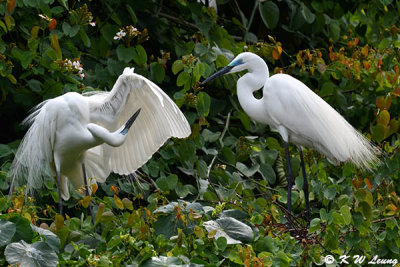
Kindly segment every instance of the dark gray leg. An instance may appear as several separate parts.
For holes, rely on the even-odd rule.
[[[85,187],[85,192],[86,196],[89,196],[89,189],[87,181],[86,173],[85,169],[85,165],[86,164],[82,163],[82,169],[84,181]],[[94,214],[93,214],[90,202],[89,203],[89,208],[88,206],[90,215],[90,217],[91,215],[93,226],[95,222],[94,218]]]
[[[61,216],[63,216],[63,207],[61,193],[61,178],[60,171],[57,171],[57,179],[58,187],[59,203],[59,211]]]
[[[287,179],[288,183],[288,195],[287,199],[288,209],[289,213],[291,213],[291,193],[293,182],[293,177],[290,162],[289,147],[287,142],[284,142],[284,145],[286,154],[286,158],[288,175]]]
[[[302,149],[300,146],[299,151],[300,149],[300,154],[302,170],[304,182],[303,183],[303,189],[305,197],[306,207],[306,211],[305,211],[307,222],[307,226],[309,226],[310,222],[310,218],[309,211],[310,213],[309,199],[309,187],[307,178],[306,173],[304,160],[303,155]]]

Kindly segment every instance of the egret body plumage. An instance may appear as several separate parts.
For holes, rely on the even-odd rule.
[[[184,138],[190,135],[191,131],[190,126],[183,114],[171,99],[154,83],[142,76],[134,73],[132,69],[126,68],[110,92],[93,92],[86,95],[71,92],[39,104],[32,113],[24,122],[31,125],[19,147],[9,173],[12,179],[12,184],[21,184],[26,183],[28,191],[41,186],[43,179],[57,177],[60,203],[60,214],[62,210],[61,198],[67,201],[70,197],[67,181],[68,179],[76,190],[86,184],[86,176],[96,178],[89,180],[91,184],[97,182],[104,182],[111,172],[123,175],[131,174],[149,160],[154,153],[171,137]],[[134,121],[134,127],[129,130]]]
[[[255,54],[249,52],[245,52],[240,54],[227,66],[206,79],[203,84],[225,74],[248,70],[237,82],[237,93],[240,104],[246,113],[254,120],[260,123],[268,125],[278,131],[284,141],[286,153],[288,174],[288,209],[291,210],[291,190],[293,179],[290,167],[288,144],[290,142],[298,146],[300,151],[304,181],[304,189],[306,197],[307,213],[309,208],[308,199],[308,185],[305,172],[304,161],[301,148],[308,147],[316,150],[334,162],[341,162],[348,161],[352,162],[357,166],[364,169],[370,169],[379,163],[377,156],[380,150],[375,147],[355,129],[333,108],[303,83],[290,75],[284,74],[276,74],[270,77],[267,65],[262,58]],[[260,100],[254,97],[253,92],[263,88],[263,95]]]

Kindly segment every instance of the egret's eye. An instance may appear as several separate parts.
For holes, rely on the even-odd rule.
[[[244,64],[243,60],[242,59],[238,59],[236,60],[231,62],[228,66],[232,66],[232,67]]]

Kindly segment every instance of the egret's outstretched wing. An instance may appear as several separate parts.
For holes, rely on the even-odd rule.
[[[140,108],[141,112],[128,133],[125,142],[122,146],[114,148],[103,144],[99,151],[97,147],[95,153],[103,157],[105,162],[109,162],[110,171],[126,175],[132,173],[148,161],[155,152],[171,137],[184,138],[189,136],[191,132],[190,125],[183,114],[172,100],[154,83],[140,75],[133,73],[133,70],[125,69],[123,74],[119,77],[111,92],[106,94],[100,94],[91,96],[90,104],[91,120],[102,125],[112,131],[114,131],[123,124]],[[86,153],[93,153],[95,152],[90,150]]]
[[[288,130],[290,141],[298,145],[312,147],[335,161],[351,161],[360,167],[368,169],[379,161],[376,155],[376,149],[335,110],[328,104],[300,81],[288,75],[282,74],[277,74],[272,76],[267,80],[264,91],[265,105],[268,110],[268,114],[274,122],[274,127],[282,126]]]

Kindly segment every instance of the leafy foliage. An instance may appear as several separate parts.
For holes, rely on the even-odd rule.
[[[249,5],[233,0],[218,1],[218,12],[195,1],[174,0],[170,1],[95,1],[10,0],[0,2],[0,81],[1,87],[0,113],[2,124],[8,126],[1,133],[0,158],[0,263],[48,266],[106,266],[110,265],[151,266],[277,266],[323,264],[325,255],[333,255],[337,261],[341,255],[364,255],[370,261],[375,255],[383,259],[399,259],[400,170],[399,139],[399,101],[400,91],[398,50],[400,46],[399,12],[400,6],[396,1],[256,1]],[[7,173],[20,140],[26,130],[19,125],[32,107],[44,100],[72,91],[110,90],[125,66],[135,67],[135,71],[158,83],[176,102],[184,112],[192,127],[192,134],[187,140],[169,140],[136,175],[122,177],[111,175],[104,184],[92,188],[93,196],[82,198],[75,191],[65,204],[66,218],[56,214],[58,196],[55,180],[46,181],[35,196],[25,196],[23,188],[16,189],[11,198],[7,197],[10,184]],[[308,230],[304,217],[305,203],[299,156],[294,152],[291,161],[296,187],[293,191],[292,202],[295,218],[287,213],[286,171],[280,137],[274,130],[254,122],[242,111],[235,95],[236,76],[225,76],[204,88],[199,82],[226,64],[237,54],[244,51],[257,53],[267,61],[271,74],[282,72],[290,74],[301,80],[339,111],[348,121],[383,149],[382,165],[372,172],[364,172],[347,163],[335,166],[322,156],[310,150],[305,151],[306,170],[310,180],[311,222]],[[95,227],[91,223],[86,210],[90,202],[95,206]],[[287,221],[292,221],[293,228],[288,227]]]

